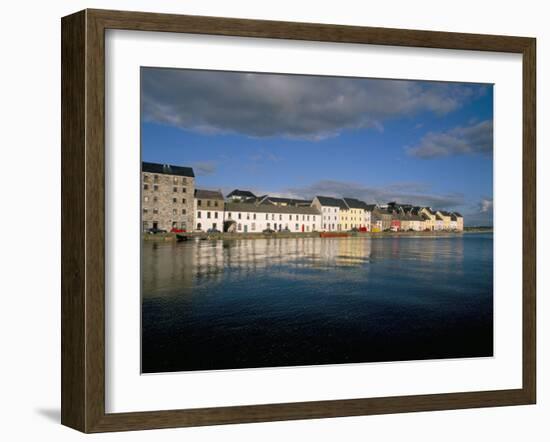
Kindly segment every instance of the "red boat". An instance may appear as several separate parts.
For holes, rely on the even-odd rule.
[[[343,237],[348,237],[349,235],[348,233],[344,232],[321,232],[320,235],[321,238]]]

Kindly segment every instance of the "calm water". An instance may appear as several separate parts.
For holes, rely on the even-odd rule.
[[[466,234],[461,237],[385,238],[381,239],[353,238],[326,239],[316,238],[221,241],[207,241],[161,244],[149,242],[143,244],[142,359],[142,372],[158,372],[426,359],[491,356],[493,351],[493,234]]]

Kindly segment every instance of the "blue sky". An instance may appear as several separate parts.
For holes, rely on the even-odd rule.
[[[493,177],[493,85],[267,74],[148,68],[142,68],[141,142],[143,160],[194,167],[198,188],[220,189],[225,193],[235,188],[251,190],[255,193],[308,198],[318,195],[359,198],[369,203],[394,201],[462,212],[467,225],[492,225]]]

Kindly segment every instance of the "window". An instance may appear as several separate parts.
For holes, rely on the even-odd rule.
[[[313,224],[312,227],[312,231],[315,231],[315,224]]]
[[[214,212],[214,218],[216,218],[217,220],[218,216],[218,212],[216,212],[218,211]]]
[[[144,197],[144,202],[148,202],[149,201],[149,197],[147,196]]]
[[[173,187],[173,191],[175,194],[178,190],[178,188],[177,187]]]
[[[185,215],[186,213],[186,209],[182,209],[182,214]]]
[[[155,184],[153,187],[154,192],[155,191],[158,191],[158,185]]]
[[[217,227],[217,223],[213,223],[212,226],[213,229],[216,229]]]
[[[289,218],[289,220],[292,220],[292,216],[290,213]]]
[[[270,219],[274,220],[275,218],[275,214],[272,214],[272,218]]]
[[[241,219],[241,215],[243,214],[239,213],[238,214],[238,219]]]
[[[279,215],[279,220],[282,220],[282,214]]]
[[[184,197],[182,200],[182,204],[186,204],[186,200]]]
[[[186,193],[186,189],[184,186],[182,189],[182,193]]]
[[[218,207],[218,201],[214,201],[214,206],[217,207]]]
[[[237,230],[240,231],[242,230],[242,226],[241,223],[238,223],[238,225]]]
[[[250,213],[247,213],[246,218],[248,220],[250,220]]]
[[[232,216],[230,212],[229,211],[227,215],[229,220],[230,219],[231,219]]]
[[[149,182],[149,177],[148,175],[144,175],[143,177],[143,181],[145,182]]]
[[[271,224],[269,223],[267,223],[267,229],[270,229]]]
[[[148,228],[148,223],[147,221],[143,221],[142,225],[143,227],[143,231],[146,231]]]
[[[177,226],[177,223],[175,222],[176,221],[172,222],[172,227],[174,230]]]
[[[177,210],[175,209],[173,209],[173,215],[177,215]]]
[[[211,203],[210,199],[209,201],[208,199],[207,201],[206,204],[207,202],[207,207],[210,207]]]
[[[265,219],[268,220],[268,215],[266,212]],[[269,224],[269,223],[268,222],[268,224]]]
[[[197,200],[197,206],[200,206],[198,207],[202,206],[202,200]]]
[[[148,190],[149,187],[148,184],[144,184],[143,187],[144,190]]]
[[[173,199],[173,203],[177,203],[177,198],[173,198],[172,201]]]
[[[326,224],[327,223],[323,224],[323,229],[327,230],[326,229]]]
[[[158,202],[158,197],[156,196],[153,197],[153,202]]]
[[[305,215],[303,215],[302,218],[303,221],[305,221]]]
[[[186,179],[187,178],[183,177],[181,179],[182,184],[186,184]]]
[[[154,214],[158,214],[158,208],[154,208],[153,211]]]
[[[177,177],[174,177],[173,179],[173,183],[176,184],[178,183],[178,181]]]
[[[251,230],[254,231],[256,230],[256,224],[253,222],[251,225]]]
[[[154,182],[157,183],[158,183],[158,175],[154,175]]]
[[[201,218],[201,213],[199,210],[197,213],[197,218]]]
[[[207,219],[210,219],[211,217],[211,213],[209,210],[207,213]]]
[[[197,229],[200,230],[201,230],[202,226],[201,223],[198,223],[197,225]]]
[[[146,214],[148,213],[148,209],[147,208],[143,208],[143,213]]]
[[[256,215],[254,212],[253,217],[253,219],[256,220]]]
[[[299,229],[299,224],[295,224],[295,230],[298,231]]]
[[[310,216],[308,214],[307,218],[308,222],[310,220]]]

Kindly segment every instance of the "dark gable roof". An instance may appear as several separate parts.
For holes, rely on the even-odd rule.
[[[378,206],[375,204],[367,204],[366,206],[366,210],[371,212]]]
[[[184,167],[166,164],[153,163],[147,162],[142,162],[142,172],[152,173],[157,174],[162,174],[175,175],[189,177],[195,177],[192,167]]]
[[[223,200],[224,199],[222,194],[220,191],[216,191],[201,189],[195,189],[195,195],[194,193],[195,198],[200,199]]]
[[[310,205],[312,201],[311,200],[307,200],[290,198],[277,197],[267,196],[265,201],[270,201],[274,203],[284,203],[294,205]]]
[[[236,189],[227,195],[228,199],[229,197],[236,196],[246,198],[256,198],[256,194],[255,196],[252,192],[246,190],[242,190]]]
[[[241,203],[225,203],[225,212],[245,212],[268,213],[295,214],[316,215],[320,215],[319,209],[309,206],[281,206],[265,204]]]
[[[316,197],[322,206],[339,207],[340,209],[347,210],[348,208],[343,199],[341,199],[330,197],[320,196],[316,196]]]
[[[363,210],[367,209],[367,204],[364,202],[360,200],[353,198],[345,198],[347,197],[343,198],[348,207],[354,209],[363,209]]]
[[[457,217],[463,218],[463,216],[458,212],[453,212],[453,214]]]
[[[375,216],[387,216],[391,217],[392,215],[392,211],[390,210],[384,209],[380,207],[376,207],[373,212]]]

